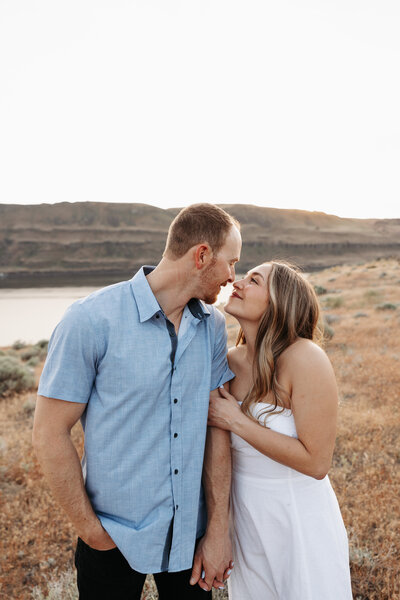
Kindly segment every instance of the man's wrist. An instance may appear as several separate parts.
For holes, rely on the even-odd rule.
[[[89,525],[87,522],[86,526],[78,531],[79,536],[90,546],[95,545],[97,541],[103,537],[106,532],[105,531],[99,519],[96,517]]]
[[[229,513],[227,513],[225,518],[219,517],[214,519],[210,519],[207,525],[207,529],[206,530],[205,535],[210,537],[221,536],[229,535]]]

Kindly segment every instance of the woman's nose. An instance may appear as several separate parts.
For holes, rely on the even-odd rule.
[[[233,282],[233,286],[234,288],[238,287],[236,288],[241,288],[243,283],[243,279],[240,279]]]

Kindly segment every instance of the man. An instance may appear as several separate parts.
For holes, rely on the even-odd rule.
[[[53,333],[39,388],[33,435],[35,449],[54,496],[67,513],[79,535],[75,559],[81,600],[140,599],[146,573],[154,573],[160,600],[168,598],[185,599],[211,597],[211,586],[221,587],[231,565],[231,550],[228,531],[228,513],[230,478],[230,451],[228,434],[218,429],[209,429],[204,459],[203,479],[207,511],[206,516],[201,483],[209,394],[233,377],[226,360],[226,332],[223,316],[213,306],[221,287],[234,280],[236,263],[240,258],[241,241],[238,223],[222,209],[207,203],[184,208],[171,224],[163,258],[155,268],[144,267],[129,281],[107,287],[73,304]],[[69,433],[80,418],[85,432],[85,451],[81,467]]]

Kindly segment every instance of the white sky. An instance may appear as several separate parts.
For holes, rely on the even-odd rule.
[[[75,201],[141,202],[164,207],[181,206],[200,201],[235,203],[313,210],[354,217],[400,217],[400,2],[396,0],[141,0],[0,0],[0,203],[29,203]]]

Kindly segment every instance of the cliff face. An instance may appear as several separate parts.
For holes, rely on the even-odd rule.
[[[141,264],[157,264],[162,254],[168,228],[178,209],[165,210],[143,204],[61,203],[52,205],[0,205],[0,286],[20,285],[26,282],[32,283],[90,281],[95,279],[111,281],[130,276]],[[243,205],[222,205],[242,223],[243,247],[240,272],[271,258],[284,258],[294,261],[307,271],[344,263],[351,263],[387,256],[400,257],[400,219],[384,220],[343,219],[335,216],[304,211],[274,209]]]

